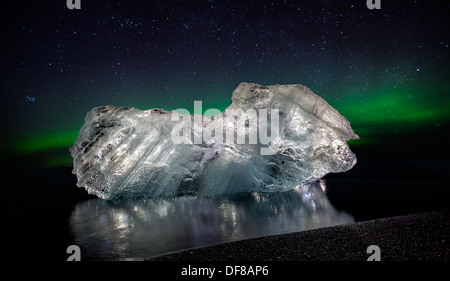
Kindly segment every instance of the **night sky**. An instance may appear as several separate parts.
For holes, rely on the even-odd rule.
[[[232,1],[220,0],[176,1],[103,1],[81,0],[82,10],[68,10],[65,1],[9,1],[1,10],[1,113],[2,121],[0,157],[2,166],[31,166],[48,167],[71,166],[72,162],[68,149],[75,141],[87,112],[94,107],[103,105],[132,106],[140,109],[161,108],[168,110],[184,107],[192,112],[195,99],[203,101],[203,109],[212,108],[225,109],[231,102],[232,91],[243,81],[266,85],[279,84],[303,84],[322,97],[350,121],[360,140],[350,142],[352,149],[376,149],[382,158],[401,150],[404,155],[429,155],[435,153],[440,145],[446,145],[450,118],[449,20],[450,3],[446,1],[395,1],[381,0],[381,10],[368,10],[365,0],[341,1]]]

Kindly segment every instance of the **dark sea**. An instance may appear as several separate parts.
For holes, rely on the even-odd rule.
[[[220,243],[264,236],[281,234],[386,217],[448,208],[450,200],[450,181],[446,173],[446,166],[429,163],[425,166],[402,162],[368,162],[360,161],[354,169],[344,174],[325,176],[326,184],[322,186],[324,193],[320,206],[310,204],[298,190],[276,193],[245,193],[225,195],[217,198],[200,198],[189,196],[167,199],[151,199],[135,201],[112,202],[103,200],[90,195],[83,189],[76,186],[76,176],[71,173],[71,168],[43,168],[3,169],[2,204],[0,211],[2,228],[0,233],[2,244],[0,254],[1,260],[53,260],[66,261],[69,255],[66,251],[70,245],[80,246],[81,260],[141,260],[165,253]]]

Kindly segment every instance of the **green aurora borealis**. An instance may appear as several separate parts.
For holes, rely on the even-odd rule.
[[[450,8],[448,4],[419,1],[384,2],[381,11],[371,11],[358,1],[256,1],[247,3],[228,1],[168,1],[162,2],[119,1],[113,3],[100,1],[85,5],[81,11],[70,11],[61,3],[34,3],[32,7],[19,3],[5,15],[2,30],[1,115],[5,123],[1,132],[0,165],[5,166],[59,167],[72,165],[69,147],[75,142],[87,112],[94,107],[103,105],[132,106],[140,109],[161,108],[168,110],[186,107],[192,114],[194,101],[202,100],[204,110],[211,108],[223,110],[230,104],[232,91],[243,81],[265,85],[280,84],[303,84],[322,97],[348,119],[360,139],[348,142],[354,149],[378,149],[381,157],[388,157],[398,149],[422,151],[422,155],[428,153],[421,143],[444,143],[450,122],[450,86],[449,51],[450,37],[447,30]]]
[[[446,124],[450,119],[450,99],[438,99],[448,95],[450,88],[427,89],[418,87],[412,88],[402,88],[394,87],[377,90],[379,95],[371,95],[367,89],[365,94],[351,93],[344,95],[337,100],[327,101],[350,121],[355,132],[360,136],[359,140],[348,141],[351,146],[383,146],[398,135],[409,133],[425,132],[431,129],[435,129]],[[9,140],[10,150],[16,154],[26,156],[35,154],[41,157],[39,164],[44,167],[69,166],[73,163],[68,149],[75,141],[82,125],[84,116],[80,117],[81,122],[73,125],[74,129],[65,129],[43,130],[29,133],[18,139]],[[230,103],[215,104],[207,107],[208,103],[204,103],[203,110],[211,108],[225,109]],[[185,108],[193,112],[193,101],[186,104]],[[177,108],[165,105],[164,109],[172,110]],[[137,107],[143,109],[147,107]]]

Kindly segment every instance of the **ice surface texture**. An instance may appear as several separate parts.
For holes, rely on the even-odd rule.
[[[221,143],[212,141],[198,144],[174,144],[172,137],[175,126],[181,127],[182,117],[177,121],[172,121],[174,112],[157,109],[143,111],[130,107],[103,106],[94,108],[87,114],[85,122],[75,143],[70,149],[74,162],[73,173],[77,175],[79,187],[85,187],[89,192],[101,198],[115,200],[149,198],[167,198],[181,195],[216,196],[221,194],[251,191],[283,191],[292,189],[302,184],[317,181],[327,174],[347,171],[356,164],[356,158],[345,142],[350,139],[358,139],[349,122],[324,100],[303,85],[282,85],[264,86],[248,83],[241,83],[233,92],[231,105],[220,115],[214,118],[222,117],[224,131],[231,128],[236,130],[236,136],[240,133],[246,134],[248,141],[251,129],[249,124],[254,124],[251,115],[245,128],[239,127],[234,120],[242,116],[225,116],[228,109],[256,110],[265,109],[279,112],[279,132],[271,140],[272,155],[261,155],[261,147],[268,147],[260,143],[252,144]],[[205,129],[212,123],[211,118],[204,118],[201,125]],[[193,115],[189,118],[193,123],[199,120],[200,115]],[[198,132],[192,131],[192,141]]]

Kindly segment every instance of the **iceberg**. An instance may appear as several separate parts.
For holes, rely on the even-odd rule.
[[[225,111],[208,110],[214,116],[191,115],[185,110],[168,111],[161,109],[140,110],[132,107],[103,106],[94,108],[87,113],[84,124],[74,145],[69,149],[74,160],[73,173],[77,175],[77,186],[85,188],[90,193],[107,200],[130,200],[146,198],[169,198],[184,195],[193,195],[203,197],[212,197],[230,193],[287,191],[303,185],[319,181],[327,174],[347,171],[356,164],[357,159],[346,143],[349,139],[358,139],[347,119],[320,97],[303,85],[281,85],[263,86],[251,83],[242,83],[233,91],[231,104]]]

